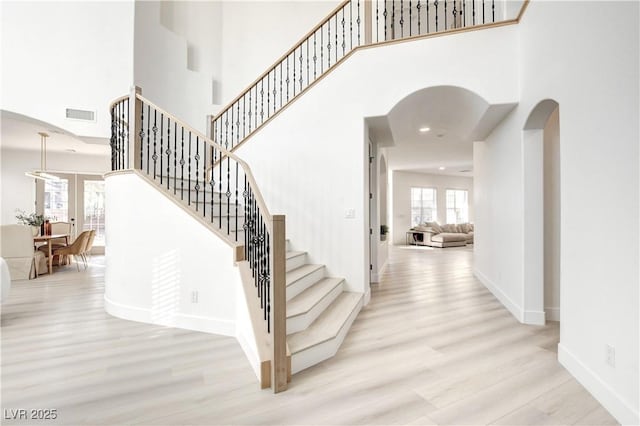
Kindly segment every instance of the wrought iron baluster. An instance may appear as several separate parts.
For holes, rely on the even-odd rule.
[[[184,200],[184,166],[185,162],[184,157],[184,127],[181,127],[181,158],[180,162],[181,168],[181,200]]]
[[[175,196],[177,192],[177,124],[178,123],[174,122],[174,186],[174,191],[173,191]]]
[[[409,36],[412,36],[412,5],[411,0],[409,0]]]
[[[215,147],[211,147],[210,156],[210,162],[209,169],[210,171],[209,186],[211,190],[210,209],[210,222],[213,223],[214,219],[214,207],[215,185],[215,181],[214,177],[215,167],[216,151],[217,151]]]
[[[482,0],[482,23],[485,24],[485,0]]]
[[[260,82],[261,87],[260,94],[261,100],[260,119],[260,121],[261,125],[264,121],[264,80],[263,78]]]
[[[235,123],[236,127],[236,146],[240,141],[240,105],[239,100],[236,105],[236,119]]]
[[[457,1],[453,0],[453,7],[452,11],[453,21],[453,27],[454,29],[457,28],[456,16],[457,16],[456,2]]]
[[[388,0],[384,0],[384,9],[383,13],[384,23],[384,39],[386,42],[387,38],[387,19],[388,15],[387,8],[387,4]]]
[[[492,12],[492,23],[496,22],[495,21],[495,0],[492,0],[492,6],[491,4]]]
[[[300,90],[300,94],[303,90],[303,80],[304,82],[303,75],[303,52],[302,43],[298,46],[300,47],[299,66],[300,73],[299,78]]]
[[[462,16],[461,23],[463,27],[466,27],[466,0],[461,0]]]
[[[421,5],[420,0],[417,0],[416,8],[417,10],[417,34],[420,35],[421,33]]]
[[[324,71],[324,58],[323,51],[324,47],[323,42],[324,44],[323,38],[324,40],[324,34],[323,30],[324,24],[320,27],[320,63],[321,67],[320,74],[322,75]],[[294,75],[294,80],[295,78],[295,73]]]
[[[170,127],[171,121],[169,117],[167,119],[167,150],[166,148],[167,162],[166,160],[167,166],[166,170],[167,174],[166,179],[167,189],[169,189],[170,185],[170,164],[171,150],[170,146],[171,140],[171,125]]]
[[[317,74],[317,44],[316,37],[317,31],[315,31],[313,37],[313,45],[314,49],[313,64],[313,69],[314,81],[316,80]]]
[[[434,1],[435,13],[435,32],[438,32],[438,14],[439,16],[438,7],[438,0],[436,0]]]
[[[404,22],[404,13],[403,0],[400,0],[400,22],[399,20],[400,25],[401,37],[402,39],[404,36],[404,26],[403,28]]]
[[[426,24],[427,28],[426,33],[429,34],[430,32],[430,28],[429,30],[430,25],[429,6],[429,0],[426,0]]]
[[[219,166],[218,177],[218,190],[219,212],[219,218],[218,222],[219,222],[218,228],[222,230],[222,187],[223,173],[222,169],[223,165],[223,155],[221,151],[218,161]]]
[[[338,59],[338,12],[336,12],[335,17],[335,28],[334,26],[335,32],[335,53],[334,51],[335,57],[335,63],[337,63]]]
[[[239,214],[238,205],[238,200],[239,196],[238,187],[238,164],[239,163],[235,162],[235,201],[234,199],[235,207],[235,240],[237,243],[238,239],[238,212]]]
[[[267,118],[269,118],[271,113],[270,108],[270,77],[270,73],[268,73],[266,77],[267,81]]]
[[[346,25],[345,14],[345,10],[343,6],[342,11],[342,18],[341,22],[342,28],[342,54],[343,58],[345,55],[346,43],[345,39],[346,35],[345,23]]]
[[[207,143],[203,138],[202,143],[203,147],[202,154],[203,152],[202,161],[202,183],[203,203],[203,207],[202,211],[203,213],[203,217],[206,217],[206,189],[207,185],[206,181],[207,177],[206,175],[207,161]]]
[[[265,235],[266,253],[266,257],[265,261],[266,265],[266,281],[267,289],[266,287],[267,299],[267,332],[270,333],[271,329],[271,314],[271,301],[270,296],[271,284],[270,257],[271,256],[270,249],[270,236],[265,227]]]
[[[157,156],[157,130],[158,132],[157,123],[157,112],[154,108],[154,122],[152,130],[153,132],[153,153],[152,157],[153,161],[153,178],[155,181],[157,174],[156,170]]]
[[[330,19],[328,20],[327,21],[327,40],[328,38],[327,47],[327,61],[328,59],[327,68],[329,69],[331,66],[331,46],[332,48],[331,41],[331,31],[330,27],[331,23]]]
[[[189,130],[188,139],[188,205],[191,205],[191,184],[192,180],[191,173],[191,166],[192,160],[191,156],[192,146],[191,133]]]
[[[396,29],[395,20],[395,0],[391,0],[392,13],[391,14],[392,20],[391,18],[391,23],[390,27],[391,31],[391,38],[394,39],[396,38],[395,29]]]
[[[140,132],[138,136],[140,139],[140,163],[139,167],[141,171],[143,168],[143,161],[144,157],[143,153],[144,145],[144,112],[144,105],[142,105],[140,109],[141,110],[140,117],[140,121],[141,125],[140,128]],[[134,97],[134,102],[138,102],[137,101]]]
[[[472,25],[475,25],[476,21],[476,14],[475,1],[477,0],[472,0]]]
[[[146,170],[147,176],[150,172],[150,128],[151,118],[150,109],[150,105],[148,105],[147,108],[147,115],[148,117],[147,124],[147,164]]]
[[[282,64],[281,62],[278,66],[280,71],[279,81],[280,89],[279,93],[280,95],[279,99],[280,101],[280,107],[282,107],[283,103],[283,89],[282,68]]]
[[[350,12],[349,16],[350,30],[350,50],[354,49],[353,48],[353,15],[352,6],[353,2],[351,1],[349,2]]]
[[[231,149],[233,149],[234,145],[234,132],[235,128],[234,123],[234,111],[233,104],[230,109],[231,117],[231,132],[230,137],[231,145]]]
[[[274,114],[276,112],[277,104],[277,82],[276,84],[277,74],[275,67],[273,70],[273,93],[272,91],[273,97],[273,110]]]
[[[226,203],[227,201],[227,235],[230,235],[230,206],[231,202],[230,198],[231,194],[230,189],[230,179],[231,181],[230,172],[230,157],[227,156],[226,161],[227,159],[227,190],[225,194],[226,198],[227,198]]]
[[[165,114],[161,113],[160,124],[160,156],[159,154],[160,162],[160,183],[162,186],[163,182],[163,151],[164,129],[164,115]],[[154,179],[156,178],[155,173],[155,168],[154,171]]]
[[[357,3],[357,21],[356,19],[357,27],[357,45],[360,46],[361,44],[360,39],[361,41],[361,30],[360,26],[361,22],[360,15],[360,0],[358,0]]]
[[[308,87],[310,84],[310,70],[309,51],[309,38],[307,38],[306,43],[306,86]]]

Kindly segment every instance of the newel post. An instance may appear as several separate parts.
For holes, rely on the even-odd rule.
[[[285,264],[286,260],[285,223],[285,215],[273,215],[272,249],[273,248],[271,259],[272,283],[273,298],[271,305],[273,309],[272,347],[273,351],[272,366],[272,386],[275,393],[283,391],[287,389],[288,368],[287,358],[286,325],[286,282],[285,278],[286,270]]]
[[[372,0],[364,0],[364,45],[368,45],[372,44],[372,21],[373,17],[372,12]]]
[[[133,169],[141,168],[141,153],[140,155],[141,140],[140,136],[141,126],[142,100],[137,99],[136,95],[141,94],[142,91],[140,87],[134,86],[131,89],[129,100],[129,113],[128,122],[130,123],[129,128],[128,155],[128,168]]]

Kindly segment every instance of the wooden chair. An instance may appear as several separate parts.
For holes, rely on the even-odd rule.
[[[67,222],[51,222],[51,232],[53,235],[60,234],[64,234],[71,235],[71,223]],[[51,241],[52,247],[52,251],[59,248],[67,246],[67,240],[64,238],[58,238]],[[38,250],[41,250],[46,256],[48,253],[48,248],[47,243],[38,247]],[[58,259],[58,264],[61,264],[60,259]]]
[[[81,259],[86,247],[91,231],[84,231],[79,235],[73,243],[68,246],[56,248],[52,253],[52,256],[60,256],[60,258],[64,258],[67,256],[72,256],[76,263],[77,268],[79,272],[79,265],[76,257],[79,256]],[[86,264],[85,267],[86,270]]]

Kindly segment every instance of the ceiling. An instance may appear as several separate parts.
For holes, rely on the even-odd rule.
[[[514,108],[515,104],[490,105],[482,98],[469,90],[452,86],[440,86],[417,91],[398,102],[386,116],[366,118],[372,139],[385,151],[389,169],[459,176],[473,176],[473,142],[485,139],[500,121]],[[430,128],[422,133],[421,128]]]
[[[22,115],[6,111],[0,111],[0,145],[4,148],[9,148],[40,151],[40,132],[48,133],[47,146],[47,152],[64,152],[94,155],[109,155],[109,139],[90,137],[82,138],[60,128],[44,122]]]

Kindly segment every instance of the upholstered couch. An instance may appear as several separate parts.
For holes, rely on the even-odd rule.
[[[459,224],[451,224],[441,225],[436,222],[427,222],[427,223],[419,225],[411,229],[414,244],[423,245],[434,247],[449,247],[464,246],[467,244],[473,244],[474,240],[474,225],[469,223]]]

